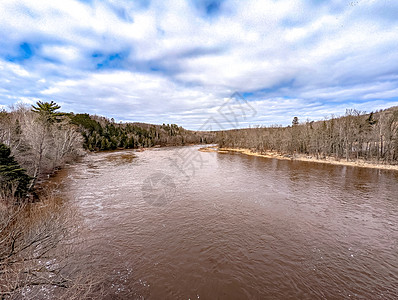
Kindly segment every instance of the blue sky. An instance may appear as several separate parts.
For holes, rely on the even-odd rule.
[[[223,122],[219,109],[235,91],[240,92],[257,112],[240,121],[239,126],[280,124],[288,126],[293,118],[317,120],[332,115],[342,115],[348,107],[368,112],[398,105],[398,1],[388,0],[326,1],[308,0],[304,1],[282,0],[243,1],[231,0],[173,0],[167,1],[133,0],[62,0],[0,0],[0,108],[19,102],[32,104],[39,100],[48,101],[53,100],[61,105],[63,111],[84,112],[112,117],[118,121],[133,121],[155,123],[176,123],[190,129],[199,129],[210,117]]]

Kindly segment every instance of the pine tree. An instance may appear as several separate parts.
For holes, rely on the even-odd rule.
[[[44,102],[38,101],[36,104],[37,106],[32,105],[32,111],[38,114],[39,114],[41,120],[48,124],[54,123],[54,122],[58,121],[58,117],[59,117],[65,114],[57,112],[56,111],[61,107],[54,102],[55,101],[48,102]]]
[[[29,184],[32,178],[26,174],[26,171],[18,165],[13,156],[11,156],[11,152],[10,148],[0,142],[0,187],[3,192],[7,195],[14,197],[21,198],[26,196],[28,189]]]

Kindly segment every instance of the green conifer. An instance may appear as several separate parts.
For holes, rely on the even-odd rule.
[[[9,195],[14,197],[21,198],[25,196],[28,191],[28,187],[30,182],[32,178],[26,174],[26,171],[22,168],[19,165],[11,154],[10,148],[4,144],[0,143],[0,188]]]

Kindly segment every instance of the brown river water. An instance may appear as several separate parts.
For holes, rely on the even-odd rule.
[[[392,171],[263,158],[238,154],[206,153],[198,151],[199,146],[150,149],[143,152],[121,151],[90,154],[79,163],[63,170],[52,180],[60,183],[59,192],[63,199],[78,212],[83,243],[79,247],[78,263],[81,267],[103,275],[106,279],[107,299],[398,299],[398,172]]]

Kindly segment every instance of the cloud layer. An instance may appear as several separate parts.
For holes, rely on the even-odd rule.
[[[234,91],[239,91],[257,112],[255,116],[241,122],[239,126],[281,124],[290,124],[292,117],[319,119],[331,114],[344,114],[346,107],[370,111],[398,104],[398,20],[394,12],[398,12],[398,2],[390,0],[326,1],[261,0],[257,1],[218,0],[123,1],[73,0],[58,1],[2,0],[0,6],[0,105],[5,106],[19,101],[33,103],[38,100],[54,100],[62,105],[63,111],[86,112],[113,117],[117,120],[159,123],[177,123],[191,129],[198,129],[210,117],[219,116],[217,110]]]

